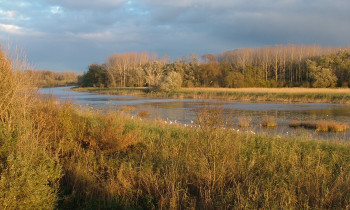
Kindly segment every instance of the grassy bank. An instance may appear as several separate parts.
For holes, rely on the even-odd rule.
[[[225,208],[296,208],[328,208],[343,209],[350,208],[350,142],[319,141],[299,138],[258,135],[240,133],[218,127],[220,120],[220,112],[208,110],[199,116],[198,123],[202,126],[194,129],[130,118],[117,112],[102,113],[89,109],[84,111],[69,104],[58,105],[55,101],[42,101],[36,97],[28,81],[21,72],[13,71],[12,61],[5,56],[0,54],[0,105],[0,209],[7,209],[78,209],[168,209],[191,208],[202,209]]]
[[[347,208],[350,203],[350,142],[324,142],[313,140],[260,135],[240,134],[215,127],[217,118],[213,115],[201,120],[201,128],[196,130],[137,120],[116,113],[100,114],[93,112],[79,112],[70,106],[59,107],[43,104],[39,112],[50,112],[51,116],[45,116],[43,120],[49,125],[46,135],[61,167],[59,208],[205,208],[337,208]]]
[[[350,104],[350,89],[346,88],[342,89],[310,88],[239,88],[235,89],[231,88],[183,88],[179,90],[167,93],[163,92],[154,92],[150,91],[146,88],[74,88],[75,91],[91,92],[103,94],[120,95],[124,95],[128,94],[154,96],[172,98],[186,98],[209,99],[241,100],[244,101],[261,101],[296,102],[320,102],[333,103]]]
[[[348,208],[350,203],[350,142],[331,142],[239,133],[215,127],[217,119],[214,115],[201,120],[201,129],[193,129],[133,119],[115,112],[104,114],[93,111],[78,111],[70,105],[59,106],[52,103],[42,102],[32,111],[33,119],[32,124],[38,140],[46,145],[42,152],[48,158],[36,163],[38,168],[48,169],[46,176],[54,178],[56,185],[46,182],[43,186],[54,187],[52,191],[56,198],[56,208],[173,208],[301,208]],[[11,202],[11,206],[24,205],[19,198]],[[35,167],[24,163],[20,166],[38,172]],[[25,157],[34,154],[24,150]],[[9,156],[6,164],[13,164]],[[20,146],[15,153],[23,152]],[[32,191],[38,188],[34,185]],[[35,131],[39,127],[41,132]],[[44,190],[37,193],[46,193]],[[7,181],[11,181],[11,175]],[[35,178],[26,177],[30,180]]]

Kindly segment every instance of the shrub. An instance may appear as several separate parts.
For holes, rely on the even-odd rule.
[[[26,66],[25,62],[22,62],[18,56],[14,61],[6,54],[0,50],[0,133],[1,140],[0,145],[1,160],[0,167],[0,209],[30,209],[37,208],[52,209],[57,205],[58,195],[58,182],[61,175],[60,166],[56,161],[53,154],[47,150],[47,144],[43,142],[44,138],[43,134],[43,127],[46,123],[45,121],[35,124],[35,117],[31,115],[35,105],[37,105],[33,93],[33,84],[29,74],[24,73]]]

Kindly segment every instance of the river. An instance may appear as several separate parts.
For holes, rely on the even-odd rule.
[[[192,126],[196,120],[199,112],[205,108],[214,107],[221,109],[225,120],[237,130],[243,130],[254,133],[257,132],[266,132],[278,135],[298,135],[307,136],[324,139],[331,139],[350,140],[350,131],[335,133],[322,133],[312,130],[288,128],[289,123],[293,120],[308,121],[331,120],[348,123],[350,122],[350,105],[323,103],[265,103],[243,102],[233,101],[213,100],[191,99],[168,99],[152,97],[132,95],[105,95],[83,92],[78,92],[70,90],[71,87],[56,87],[54,88],[46,88],[40,89],[40,93],[46,95],[52,95],[60,102],[72,102],[79,105],[92,107],[99,110],[120,110],[126,107],[130,107],[127,112],[132,116],[136,116],[141,111],[147,111],[151,114],[145,117],[152,120],[158,119],[170,123],[176,123],[188,126]],[[273,117],[278,124],[278,127],[273,129],[265,129],[260,126],[262,119],[267,116]],[[250,128],[238,128],[237,123],[238,117],[248,118],[252,119]]]

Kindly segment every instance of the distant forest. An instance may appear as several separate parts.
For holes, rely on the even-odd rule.
[[[206,54],[200,57],[196,54],[180,57],[176,60],[171,62],[169,57],[165,55],[160,58],[155,54],[144,52],[140,53],[136,52],[111,54],[106,60],[104,64],[92,64],[88,67],[88,71],[80,78],[80,85],[85,87],[89,86],[102,87],[158,87],[165,82],[173,82],[178,83],[183,87],[229,87],[233,88],[248,87],[349,87],[350,81],[350,47],[323,47],[316,45],[307,46],[303,45],[277,45],[273,46],[237,49],[220,53],[216,55],[212,54]]]
[[[71,71],[56,72],[48,70],[28,70],[24,72],[35,81],[32,81],[39,87],[52,87],[57,86],[76,85],[78,82],[78,77],[76,73]]]

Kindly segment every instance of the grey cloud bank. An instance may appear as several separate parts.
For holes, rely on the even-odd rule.
[[[227,1],[191,0],[166,1],[160,0],[137,0],[133,1],[117,0],[88,1],[84,0],[33,0],[29,1],[13,0],[0,0],[0,40],[3,44],[7,42],[18,46],[25,51],[29,60],[36,64],[36,69],[67,70],[85,71],[88,65],[94,62],[102,63],[107,56],[114,52],[146,51],[158,53],[159,57],[167,53],[173,60],[179,56],[194,53],[201,55],[207,53],[216,53],[222,51],[245,47],[281,44],[317,44],[328,46],[349,45],[350,37],[350,12],[350,0],[283,0],[279,1],[271,0],[254,0],[250,1],[238,0]]]

